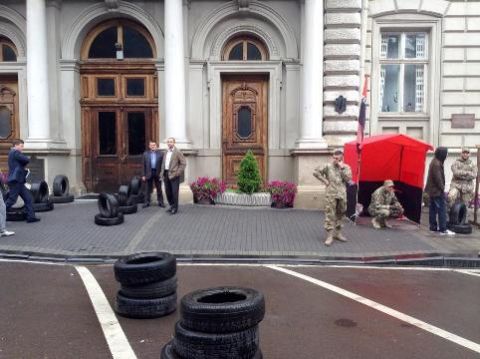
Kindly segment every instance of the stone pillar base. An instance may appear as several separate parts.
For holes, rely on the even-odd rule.
[[[298,187],[298,192],[295,201],[294,207],[304,209],[324,209],[325,189],[325,185],[318,180],[313,175],[314,169],[325,164],[330,160],[331,152],[327,149],[296,149],[291,151],[292,156],[294,156],[294,179]]]

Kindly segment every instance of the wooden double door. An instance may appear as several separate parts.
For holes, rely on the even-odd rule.
[[[262,179],[265,183],[267,179],[268,133],[267,125],[268,121],[268,76],[259,74],[247,75],[229,75],[222,76],[223,108],[222,131],[222,175],[227,184],[235,186],[240,163],[248,150],[252,150],[258,163]]]
[[[18,111],[19,113],[18,82],[17,75],[0,75],[0,168],[4,173],[8,173],[8,167],[7,160],[9,151],[12,146],[12,140],[20,137],[19,130]]]
[[[111,107],[90,109],[84,116],[84,124],[83,124],[85,147],[88,151],[84,157],[84,173],[85,183],[88,189],[95,192],[110,191],[116,191],[121,183],[128,183],[133,176],[142,174],[142,156],[147,147],[150,140],[155,138],[156,130],[156,109],[128,107],[127,108]]]

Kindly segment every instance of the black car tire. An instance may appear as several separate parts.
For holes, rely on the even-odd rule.
[[[33,203],[33,205],[32,205],[35,212],[43,212],[50,211],[54,209],[54,204],[49,198],[48,202],[38,203]]]
[[[60,196],[51,196],[50,199],[53,203],[70,203],[74,201],[74,196],[69,194],[70,195]]]
[[[118,197],[119,205],[122,206],[126,206],[127,204],[128,199],[130,196],[130,185],[121,185],[118,190]]]
[[[181,322],[184,327],[191,330],[208,333],[229,333],[244,330],[256,326],[263,318],[265,314],[265,300],[263,294],[253,289],[232,287],[220,287],[195,291],[184,296],[181,301],[181,311],[182,317]]]
[[[121,316],[140,319],[152,318],[156,318],[168,315],[176,310],[176,302],[177,298],[176,293],[166,297],[150,299],[138,299],[125,297],[120,291],[117,295],[115,303],[115,312]]]
[[[216,334],[191,331],[183,327],[179,321],[175,327],[174,346],[174,350],[180,357],[192,359],[226,358],[233,359],[250,359],[254,357],[259,348],[259,341],[258,326],[253,327],[245,330],[231,333]]]
[[[130,184],[130,194],[134,195],[138,195],[140,193],[141,185],[142,184],[141,179],[137,176],[136,176],[132,178]]]
[[[6,220],[9,221],[25,221],[27,216],[26,217],[26,212],[24,211],[24,207],[20,208],[17,208],[13,209],[13,208],[6,212]]]
[[[126,215],[128,214],[132,214],[137,212],[138,208],[136,204],[132,204],[134,205],[129,205],[119,206],[118,208],[119,212],[120,212]]]
[[[39,181],[36,181],[31,184],[30,191],[32,195],[33,201],[33,203],[43,203],[48,201],[49,199],[49,191],[48,184],[43,180]]]
[[[140,285],[162,281],[173,277],[176,273],[176,259],[172,254],[164,252],[149,252],[130,255],[117,260],[114,265],[115,279],[123,285],[131,286]]]
[[[450,226],[458,225],[462,225],[466,223],[467,213],[467,209],[465,204],[461,202],[456,202],[451,208],[449,214],[449,222]]]
[[[180,357],[179,357],[175,351],[174,348],[173,344],[173,340],[169,342],[163,347],[161,354],[161,359],[184,359]]]
[[[114,218],[108,217],[103,217],[99,214],[95,215],[95,224],[105,226],[110,226],[122,224],[124,221],[124,217],[122,213],[118,213],[117,217],[112,217]]]
[[[176,292],[177,286],[177,278],[178,277],[174,276],[170,278],[163,281],[161,281],[150,283],[143,285],[132,286],[122,285],[121,290],[122,295],[130,298],[149,299],[164,297],[172,294]]]
[[[100,193],[98,200],[98,206],[101,217],[108,218],[113,218],[117,217],[118,213],[118,202],[114,195],[112,194],[104,193]]]
[[[450,229],[454,232],[458,234],[471,234],[473,230],[472,225],[468,224],[458,224],[450,226]]]
[[[53,186],[53,195],[59,197],[68,196],[69,194],[69,181],[67,176],[63,175],[58,175],[54,177]]]

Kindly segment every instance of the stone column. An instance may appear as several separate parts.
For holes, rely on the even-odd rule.
[[[304,11],[304,34],[302,47],[303,53],[302,87],[300,137],[297,142],[297,148],[312,149],[319,149],[328,147],[322,136],[323,108],[323,5],[323,1],[315,0],[305,0]]]
[[[183,0],[165,0],[165,91],[165,137],[175,137],[178,146],[183,148],[188,147],[189,143],[186,131],[186,107],[185,64],[184,35]]]
[[[46,8],[45,0],[27,0],[27,79],[28,113],[28,142],[43,142],[49,139],[50,133],[50,108],[49,85],[47,58],[47,50],[48,52],[47,39]]]

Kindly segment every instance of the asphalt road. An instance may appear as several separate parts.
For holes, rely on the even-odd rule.
[[[192,290],[223,285],[234,285],[251,287],[263,292],[266,298],[267,314],[260,326],[260,342],[265,359],[365,358],[480,358],[480,272],[469,271],[354,268],[322,267],[280,267],[309,277],[298,278],[275,268],[260,266],[179,265],[177,274],[179,282],[178,298]],[[75,267],[66,265],[51,265],[17,262],[0,262],[0,357],[9,359],[52,358],[66,359],[73,358],[111,358],[112,346],[108,345],[88,293]],[[163,345],[171,339],[175,322],[179,316],[178,312],[165,318],[146,320],[116,318],[135,356],[140,359],[159,358]],[[114,279],[112,265],[88,266],[112,307],[118,285]],[[379,310],[380,304],[393,311],[393,317]],[[407,320],[400,315],[407,315],[424,324]],[[447,340],[442,329],[456,340]]]

